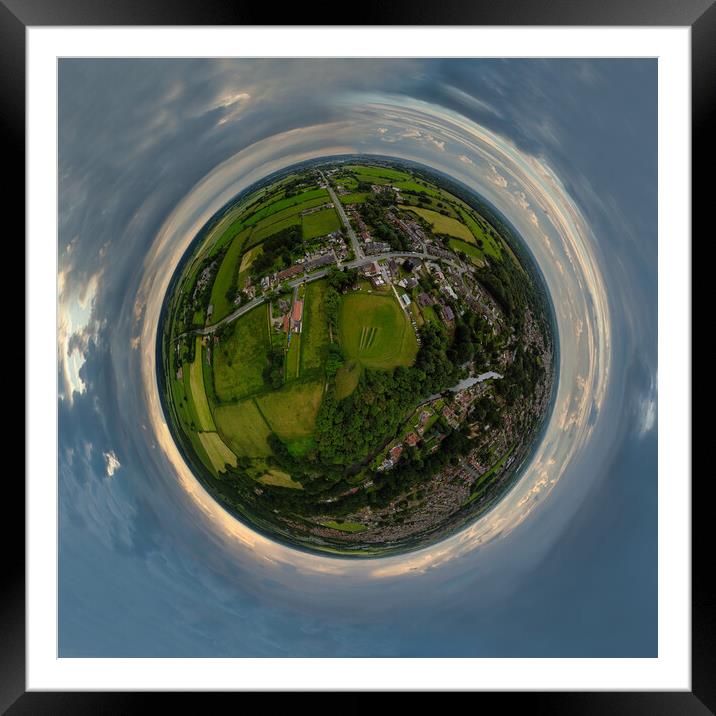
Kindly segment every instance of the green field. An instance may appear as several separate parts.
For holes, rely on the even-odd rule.
[[[409,180],[411,179],[411,174],[386,167],[376,167],[357,165],[347,165],[345,168],[358,174],[361,174],[370,178],[381,177],[396,181]]]
[[[359,523],[347,522],[339,523],[335,521],[329,521],[321,523],[325,527],[345,532],[356,533],[365,531],[369,528],[364,525]]]
[[[475,238],[466,225],[458,220],[431,210],[404,205],[400,205],[400,209],[407,209],[428,221],[436,233],[446,234],[463,240],[464,241],[474,243]]]
[[[214,323],[228,315],[234,307],[230,302],[226,295],[232,283],[237,263],[240,258],[243,246],[251,231],[250,229],[246,229],[235,236],[220,266],[212,289],[210,302],[213,306],[213,311],[210,323]]]
[[[337,400],[341,400],[351,394],[357,386],[361,375],[361,364],[357,361],[346,361],[338,370],[335,377],[335,396]]]
[[[259,245],[249,250],[243,255],[239,269],[238,280],[238,285],[241,289],[245,285],[249,269],[252,263],[263,250],[263,248]]]
[[[251,226],[261,221],[267,217],[291,207],[299,205],[312,200],[320,199],[326,202],[330,200],[327,190],[318,188],[287,198],[283,198],[278,200],[270,200],[259,206],[255,212],[245,221],[245,225]]]
[[[192,400],[197,420],[197,426],[200,431],[214,431],[215,428],[207,398],[204,384],[202,360],[204,356],[201,338],[197,336],[195,347],[195,358],[190,367],[190,387]]]
[[[260,483],[300,490],[304,488],[300,483],[293,480],[290,475],[274,468],[269,471],[258,479]]]
[[[294,214],[281,221],[275,222],[260,228],[256,227],[252,233],[247,243],[247,248],[256,246],[267,238],[288,228],[294,226],[299,226],[301,222],[301,218],[300,214]]]
[[[215,420],[218,430],[227,443],[237,455],[252,457],[264,457],[272,454],[267,439],[271,431],[260,413],[253,400],[249,398],[236,404],[220,406],[215,409]]]
[[[237,464],[237,458],[231,451],[216,432],[199,432],[198,436],[216,473],[224,471],[227,464],[235,467]]]
[[[474,264],[480,266],[484,265],[484,254],[475,244],[467,243],[458,239],[449,239],[449,245],[453,250],[462,252],[468,255]]]
[[[308,240],[326,235],[341,228],[341,222],[334,208],[327,208],[303,215],[302,220],[303,239]]]
[[[256,398],[256,402],[261,412],[271,428],[282,440],[289,441],[310,436],[313,432],[317,413],[323,396],[324,388],[323,380],[306,382],[296,382],[285,385],[279,390],[261,395]]]
[[[369,192],[357,192],[343,195],[339,197],[342,204],[347,204],[362,203],[366,201],[373,194]]]
[[[328,346],[330,340],[328,326],[325,315],[324,300],[328,286],[327,281],[322,279],[309,284],[306,290],[304,305],[303,321],[300,347],[301,351],[300,358],[300,372],[303,373],[308,370],[320,368],[326,358]]]
[[[301,333],[290,333],[290,341],[286,355],[285,366],[285,377],[287,381],[293,380],[299,377],[300,371],[301,345]]]
[[[262,304],[229,325],[234,328],[223,338],[213,351],[214,389],[220,402],[233,402],[262,389],[264,385],[262,372],[267,362],[269,346],[267,304]]]
[[[383,295],[359,293],[352,293],[342,298],[339,314],[339,324],[340,344],[347,358],[358,361],[367,367],[386,370],[401,365],[411,365],[417,353],[418,347],[414,332],[406,316],[393,295]]]
[[[298,204],[291,205],[279,211],[270,214],[253,225],[255,231],[275,223],[282,221],[292,216],[296,215],[325,203],[330,199],[323,195]]]

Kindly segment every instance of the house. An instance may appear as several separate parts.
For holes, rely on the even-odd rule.
[[[405,443],[410,446],[413,447],[419,442],[419,438],[417,434],[413,432],[412,432],[405,437]]]
[[[303,267],[299,264],[295,264],[290,267],[278,273],[276,276],[277,281],[280,283],[291,277],[303,272]]]
[[[402,455],[403,449],[402,445],[395,445],[389,452],[390,458],[393,463],[394,464],[400,457]]]
[[[433,299],[429,294],[425,292],[421,292],[418,296],[418,301],[419,305],[425,307],[429,306],[433,304]]]
[[[441,312],[444,322],[449,323],[453,321],[455,317],[453,311],[451,307],[447,305],[441,307]]]
[[[298,299],[293,303],[292,319],[294,323],[302,321],[303,300]]]
[[[395,259],[391,258],[388,262],[388,267],[391,274],[394,277],[398,275],[398,267],[396,262]]]

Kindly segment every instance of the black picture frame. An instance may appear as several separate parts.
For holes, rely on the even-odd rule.
[[[692,33],[692,146],[692,175],[706,177],[713,160],[707,141],[716,94],[716,7],[713,0],[653,0],[646,2],[567,0],[506,0],[496,3],[443,0],[439,3],[389,3],[361,3],[360,25],[404,25],[409,17],[411,25],[691,26]],[[4,192],[9,206],[24,206],[25,178],[24,136],[25,128],[25,31],[27,26],[166,25],[271,25],[271,11],[253,4],[206,0],[200,3],[174,0],[0,0],[0,116],[5,170],[16,179]],[[545,714],[703,714],[716,712],[716,606],[708,582],[712,537],[706,512],[710,505],[703,482],[692,482],[692,692],[550,693],[472,694],[480,706],[496,697],[514,707]],[[23,534],[21,525],[3,519],[6,549],[0,596],[0,711],[14,715],[43,713],[66,714],[135,712],[143,707],[156,708],[157,700],[145,693],[63,693],[25,692],[25,558],[18,535]],[[712,183],[692,181],[693,226],[703,223],[712,203],[707,195]],[[303,7],[281,9],[283,25],[330,24],[325,17],[308,18]],[[5,480],[6,504],[24,505],[25,495],[21,481]],[[182,706],[188,706],[193,697],[182,693]],[[344,18],[348,24],[356,24],[356,18]]]

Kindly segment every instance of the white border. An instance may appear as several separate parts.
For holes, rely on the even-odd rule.
[[[27,690],[216,689],[343,689],[638,690],[690,690],[690,194],[690,28],[167,28],[27,28],[27,277],[28,421],[27,472]],[[495,659],[403,659],[56,659],[57,495],[49,476],[57,474],[57,454],[46,449],[46,437],[56,435],[56,341],[55,310],[57,210],[56,60],[58,56],[185,56],[188,47],[192,56],[234,56],[238,47],[244,56],[303,56],[309,47],[313,56],[356,56],[407,57],[428,49],[431,57],[472,57],[476,47],[484,57],[542,57],[547,47],[551,57],[659,57],[659,374],[670,378],[659,382],[659,412],[668,419],[668,429],[659,432],[659,657],[655,659],[513,659],[508,662]]]

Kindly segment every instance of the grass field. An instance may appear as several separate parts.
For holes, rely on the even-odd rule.
[[[341,228],[341,222],[337,214],[335,209],[331,207],[303,215],[302,220],[302,226],[303,238],[307,240],[326,235]]]
[[[369,528],[364,525],[359,523],[347,522],[340,523],[333,521],[322,522],[321,524],[326,527],[344,532],[355,533],[366,531]]]
[[[213,352],[214,387],[218,399],[222,402],[233,402],[262,389],[264,385],[262,372],[266,365],[269,346],[267,304],[263,304],[237,319],[232,325],[234,330],[222,339]]]
[[[215,420],[218,431],[237,455],[252,457],[262,457],[272,454],[267,439],[271,431],[256,406],[253,399],[249,398],[236,404],[217,407],[215,411]]]
[[[453,250],[462,252],[468,255],[472,262],[479,266],[484,265],[484,253],[474,244],[469,243],[456,239],[450,239],[449,245]]]
[[[400,365],[411,365],[416,355],[418,348],[416,338],[412,328],[394,296],[358,293],[343,296],[339,313],[339,326],[340,344],[347,358],[358,361],[367,367],[381,369],[390,369]]]
[[[237,458],[231,451],[216,432],[199,432],[198,434],[205,451],[216,473],[225,471],[226,465],[228,464],[234,467],[237,465]]]
[[[285,360],[285,378],[287,381],[294,380],[299,377],[300,370],[301,345],[302,341],[301,334],[297,333],[291,333]]]
[[[213,306],[211,321],[213,323],[221,319],[230,313],[234,306],[227,299],[226,294],[231,284],[236,266],[240,258],[244,244],[250,233],[251,229],[245,229],[235,236],[218,270],[212,289],[210,302]]]
[[[400,208],[405,208],[428,221],[436,233],[446,234],[463,240],[464,241],[474,243],[475,238],[467,226],[462,222],[434,211],[417,207],[409,207],[405,205],[400,205]]]
[[[393,181],[410,180],[412,176],[408,173],[386,167],[373,167],[357,165],[348,165],[344,168],[357,174],[361,174],[367,177],[381,177],[393,180]]]
[[[328,285],[326,280],[319,280],[308,285],[305,296],[302,332],[300,346],[300,372],[320,368],[326,359],[328,345],[330,340],[324,305],[325,296]]]
[[[196,341],[195,354],[195,358],[190,367],[190,387],[192,400],[197,420],[197,429],[203,431],[214,431],[215,427],[210,408],[208,402],[204,385],[202,360],[204,356],[201,338],[197,336]]]
[[[368,192],[358,192],[342,195],[339,197],[342,204],[347,204],[363,203],[373,194]]]
[[[238,280],[237,283],[239,288],[243,288],[246,282],[249,268],[253,262],[263,250],[261,246],[259,245],[245,252],[242,258],[239,268]]]
[[[286,473],[273,468],[258,479],[260,483],[300,490],[304,488],[300,483],[295,481]]]
[[[254,231],[259,230],[278,222],[283,221],[288,218],[325,203],[330,200],[326,196],[322,195],[318,197],[301,203],[288,206],[288,207],[270,214],[258,222],[254,226]]]
[[[299,438],[291,440],[286,443],[287,448],[290,454],[295,457],[303,457],[316,447],[315,439],[311,436]]]
[[[300,214],[294,214],[283,220],[270,224],[261,228],[255,227],[255,228],[246,244],[248,248],[254,247],[269,237],[287,228],[294,226],[299,226],[301,222],[301,218]]]
[[[261,395],[256,398],[256,402],[261,412],[271,428],[282,440],[289,441],[310,436],[313,432],[317,413],[323,396],[323,380],[306,382],[296,382],[285,385],[279,390]]]
[[[330,201],[328,191],[324,189],[317,188],[294,196],[267,202],[259,206],[255,212],[245,220],[245,225],[249,226],[256,224],[267,217],[289,208],[312,200],[319,199],[326,201]]]
[[[340,400],[353,393],[358,384],[361,373],[361,364],[357,361],[346,361],[339,369],[335,377],[335,395],[336,399]]]

